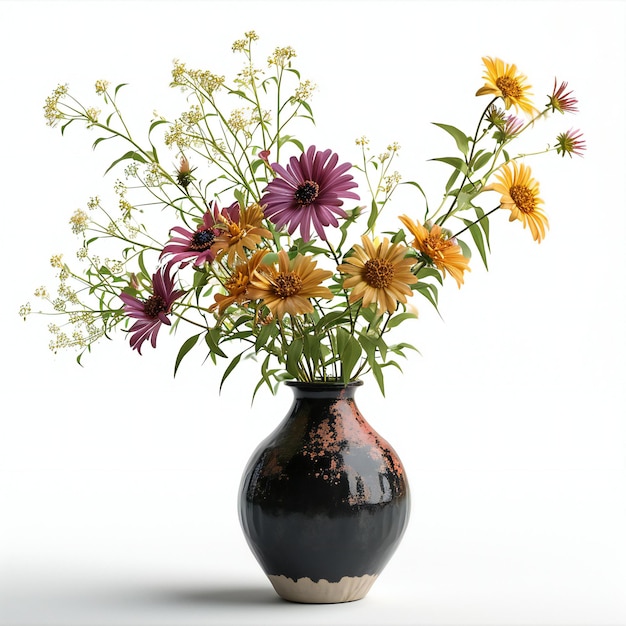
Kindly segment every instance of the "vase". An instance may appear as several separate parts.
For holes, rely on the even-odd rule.
[[[354,402],[355,389],[362,383],[357,381],[348,384],[286,382],[293,391],[294,399],[288,414],[272,434],[263,441],[252,455],[242,478],[239,501],[239,515],[243,531],[249,546],[279,596],[286,600],[305,603],[334,603],[358,600],[366,595],[400,543],[408,522],[410,506],[409,487],[403,466],[395,451],[365,420]]]

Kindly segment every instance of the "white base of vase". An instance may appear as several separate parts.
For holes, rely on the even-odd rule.
[[[366,575],[359,577],[344,577],[338,582],[329,582],[323,578],[316,582],[307,577],[301,578],[296,581],[282,575],[270,575],[268,577],[278,595],[287,601],[302,603],[337,603],[354,601],[361,599],[366,595],[376,579],[378,575]]]

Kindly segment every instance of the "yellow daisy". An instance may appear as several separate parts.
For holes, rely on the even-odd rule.
[[[531,177],[531,169],[523,164],[519,165],[515,162],[508,162],[496,175],[498,182],[484,187],[485,191],[493,190],[501,193],[500,208],[511,210],[510,221],[518,220],[530,229],[534,240],[540,243],[549,227],[548,219],[539,205],[544,202],[539,196],[539,183]]]
[[[246,259],[246,250],[254,250],[261,242],[263,238],[271,238],[271,232],[263,227],[262,222],[264,217],[261,207],[255,203],[238,211],[239,215],[232,220],[225,216],[221,216],[222,222],[218,222],[218,227],[223,231],[216,238],[212,248],[217,252],[217,258],[227,255],[228,264],[232,266],[236,257],[242,260]]]
[[[317,262],[310,257],[299,254],[291,261],[285,249],[278,252],[278,266],[263,266],[257,269],[256,273],[251,277],[247,295],[251,299],[260,299],[270,310],[274,318],[281,319],[285,314],[296,315],[314,312],[309,298],[319,297],[332,300],[332,293],[327,287],[321,286],[321,282],[332,275],[331,271],[316,269]]]
[[[429,230],[418,222],[413,222],[407,215],[398,217],[414,236],[413,247],[425,256],[443,273],[444,278],[448,272],[456,281],[459,288],[464,283],[464,271],[471,271],[469,267],[469,259],[462,254],[460,246],[446,236],[439,225],[435,224]]]
[[[217,308],[220,315],[232,304],[246,304],[250,299],[248,293],[250,282],[263,258],[269,252],[266,250],[260,250],[255,253],[249,261],[237,264],[233,271],[224,284],[227,294],[214,294],[215,302],[209,307],[209,311],[214,312]]]
[[[408,250],[406,246],[399,244],[391,244],[386,237],[380,244],[362,236],[362,246],[353,245],[353,255],[344,259],[345,262],[338,266],[339,271],[349,277],[344,280],[343,287],[352,290],[349,297],[350,304],[361,299],[363,306],[367,307],[375,303],[379,312],[386,311],[391,314],[396,310],[398,302],[407,303],[407,296],[412,295],[411,285],[415,284],[417,280],[410,270],[414,262],[411,258],[405,258]]]
[[[486,72],[483,76],[486,82],[476,93],[477,96],[484,95],[491,95],[502,98],[506,109],[513,107],[526,113],[530,116],[534,116],[537,112],[528,97],[532,95],[529,91],[530,85],[526,85],[527,77],[517,71],[516,65],[504,63],[500,58],[483,57],[483,62],[486,68]]]

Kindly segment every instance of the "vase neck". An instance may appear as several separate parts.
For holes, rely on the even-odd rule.
[[[289,381],[284,384],[292,388],[295,400],[309,398],[307,399],[321,400],[353,399],[357,388],[362,385],[362,381],[354,381],[346,384],[339,382],[329,382],[325,381],[315,382],[309,382]]]

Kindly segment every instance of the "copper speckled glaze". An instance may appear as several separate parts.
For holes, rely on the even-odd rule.
[[[294,391],[294,401],[287,416],[274,432],[260,445],[252,456],[242,479],[239,508],[242,527],[252,551],[271,581],[291,579],[298,590],[297,601],[308,602],[343,601],[354,600],[368,592],[369,585],[354,585],[356,598],[347,593],[328,594],[328,589],[339,588],[340,581],[375,580],[399,544],[408,521],[410,505],[408,485],[402,463],[393,449],[368,423],[357,408],[354,399],[355,390],[361,382],[346,385],[338,383],[287,383]],[[274,586],[278,592],[289,585]],[[302,596],[301,587],[309,590]],[[342,599],[324,600],[328,596]]]

